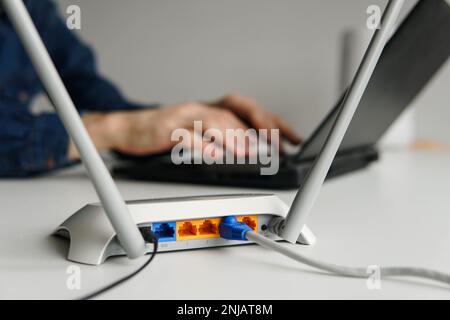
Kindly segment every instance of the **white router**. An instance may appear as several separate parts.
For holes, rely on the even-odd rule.
[[[400,13],[404,0],[392,0],[388,3],[381,22],[382,28],[376,31],[355,77],[346,95],[335,123],[303,186],[299,190],[293,203],[290,208],[275,195],[265,194],[245,194],[162,199],[124,202],[111,176],[94,146],[69,95],[24,5],[21,0],[0,0],[16,30],[47,92],[68,132],[76,145],[102,204],[89,204],[78,211],[57,228],[56,233],[70,239],[69,260],[85,264],[98,265],[104,262],[108,257],[125,254],[130,258],[140,257],[150,250],[145,243],[139,228],[151,228],[159,239],[160,251],[168,251],[244,244],[247,242],[225,240],[218,236],[217,227],[223,217],[234,216],[246,223],[256,232],[276,240],[282,240],[310,245],[315,242],[315,236],[305,224],[309,213],[319,193],[331,165],[383,50],[394,28],[395,23]]]
[[[177,251],[182,250],[235,245],[248,244],[248,242],[221,239],[218,230],[221,217],[238,216],[238,220],[246,221],[253,227],[254,231],[276,240],[281,239],[272,234],[269,230],[269,225],[274,217],[285,218],[289,210],[288,206],[275,195],[265,194],[240,194],[238,195],[223,195],[131,201],[126,203],[129,214],[133,220],[134,224],[142,228],[150,227],[159,239],[158,252]],[[111,256],[122,255],[126,254],[117,238],[115,230],[108,221],[105,212],[100,204],[89,204],[81,209],[64,222],[57,230],[57,234],[70,238],[69,260],[88,264],[99,265]],[[311,231],[305,225],[298,239],[299,243],[310,245],[314,243],[315,238]],[[147,249],[150,253],[152,249],[151,244]]]

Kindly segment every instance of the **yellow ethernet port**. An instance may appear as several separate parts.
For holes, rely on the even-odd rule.
[[[198,234],[196,223],[195,225],[193,221],[191,222],[177,222],[176,228],[177,230],[177,240],[186,240],[195,239],[197,236],[197,232]]]
[[[237,220],[246,224],[254,231],[257,232],[258,222],[258,217],[256,216],[240,216],[236,218],[238,219]]]
[[[176,231],[177,241],[182,241],[203,239],[218,238],[220,237],[219,232],[219,225],[222,219],[218,218],[212,218],[210,219],[198,220],[184,221],[180,221],[176,223]]]
[[[220,219],[208,219],[206,220],[200,221],[199,226],[199,238],[217,238],[220,236],[219,233],[219,229]]]

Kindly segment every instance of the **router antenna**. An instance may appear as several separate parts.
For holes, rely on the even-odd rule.
[[[362,61],[360,66],[344,99],[335,122],[327,138],[325,143],[316,159],[312,168],[307,177],[303,186],[299,189],[285,221],[278,225],[276,232],[282,238],[294,244],[299,237],[304,227],[309,214],[316,200],[337,152],[359,104],[385,46],[392,33],[404,3],[404,0],[389,0],[381,21],[381,28],[376,30]]]
[[[97,151],[71,99],[31,18],[22,0],[0,0],[3,5],[8,16],[24,46],[48,94],[66,129],[73,140],[79,152],[108,218],[116,232],[119,241],[129,258],[136,258],[145,254],[145,242],[130,214],[126,205],[110,174]]]

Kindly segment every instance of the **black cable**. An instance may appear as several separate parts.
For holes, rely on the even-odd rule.
[[[128,275],[98,290],[79,299],[80,300],[89,300],[94,298],[112,289],[129,280],[135,276],[148,266],[152,261],[157,253],[158,245],[158,241],[154,233],[148,228],[140,229],[146,243],[153,243],[154,248],[149,259],[140,267],[135,271]]]

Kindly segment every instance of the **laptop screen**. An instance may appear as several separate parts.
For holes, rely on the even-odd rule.
[[[391,125],[421,91],[450,56],[450,4],[445,0],[421,0],[410,13],[387,44],[360,103],[359,107],[340,147],[340,153],[364,147],[375,145]],[[329,114],[308,140],[298,155],[296,160],[304,160],[316,157],[323,145],[335,120],[337,112],[343,98]]]

